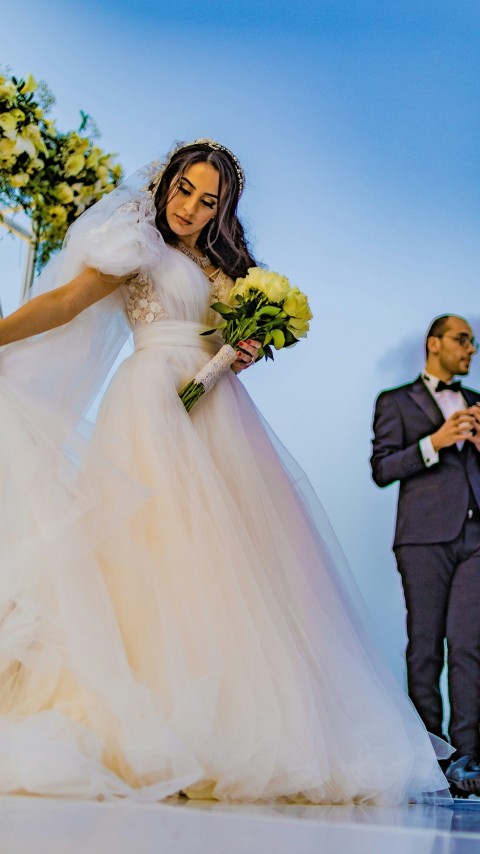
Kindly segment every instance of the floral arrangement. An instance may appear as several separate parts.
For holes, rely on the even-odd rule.
[[[273,359],[272,345],[277,350],[292,346],[308,333],[312,316],[307,297],[296,287],[292,287],[288,279],[276,273],[256,267],[249,269],[246,277],[237,279],[229,295],[229,304],[218,302],[210,306],[223,317],[223,322],[216,328],[201,334],[208,335],[220,329],[225,343],[219,351],[178,395],[189,412],[199,398],[214,385],[221,374],[228,369],[235,360],[239,343],[249,338],[260,341],[262,346],[258,356]]]
[[[116,186],[123,176],[121,166],[113,161],[113,156],[104,152],[95,144],[98,133],[91,118],[82,112],[80,130],[64,133],[55,130],[55,122],[44,117],[54,102],[53,96],[44,83],[38,84],[31,75],[25,80],[0,74],[0,206],[15,210],[22,210],[30,217],[37,251],[37,267],[42,267],[54,251],[60,247],[68,227],[83,211]]]

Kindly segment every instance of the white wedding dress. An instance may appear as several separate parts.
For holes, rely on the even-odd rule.
[[[349,595],[316,528],[311,509],[239,379],[229,370],[187,415],[177,393],[219,348],[219,338],[198,335],[216,323],[209,281],[195,263],[154,235],[151,214],[129,203],[104,224],[85,235],[83,263],[132,278],[101,306],[102,318],[133,328],[135,352],[119,366],[104,396],[92,436],[83,422],[69,422],[70,399],[80,393],[90,350],[81,324],[3,349],[0,361],[1,576],[0,581],[0,792],[82,797],[160,799],[186,789],[191,795],[207,793],[221,800],[251,801],[284,798],[321,803],[396,804],[406,797],[446,788],[430,739],[411,705],[380,660],[350,603]],[[62,362],[71,358],[68,340],[84,360],[71,362],[67,380]],[[32,369],[49,364],[44,386]],[[216,298],[227,283],[219,277]]]

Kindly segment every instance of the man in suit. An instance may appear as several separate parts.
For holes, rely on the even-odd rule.
[[[435,319],[426,336],[426,368],[414,382],[380,393],[375,407],[373,451],[371,460],[373,479],[378,486],[384,487],[398,480],[400,484],[395,534],[393,547],[403,586],[407,615],[407,670],[409,694],[430,733],[442,736],[443,708],[439,682],[444,663],[444,643],[447,639],[449,697],[451,710],[449,737],[456,751],[445,773],[454,792],[480,794],[480,393],[464,387],[453,377],[468,375],[472,357],[479,350],[470,326],[462,317],[447,315]]]

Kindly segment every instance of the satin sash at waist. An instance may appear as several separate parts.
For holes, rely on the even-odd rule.
[[[220,333],[216,332],[208,336],[200,336],[202,332],[207,331],[210,327],[196,322],[175,320],[158,320],[150,324],[137,327],[134,331],[133,337],[136,350],[151,349],[161,347],[179,348],[192,347],[212,355],[218,352],[223,343]]]

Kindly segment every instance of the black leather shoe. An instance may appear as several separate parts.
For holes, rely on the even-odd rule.
[[[477,760],[465,755],[450,764],[445,773],[445,775],[452,789],[452,794],[456,788],[462,793],[473,794],[480,794],[480,765]]]

